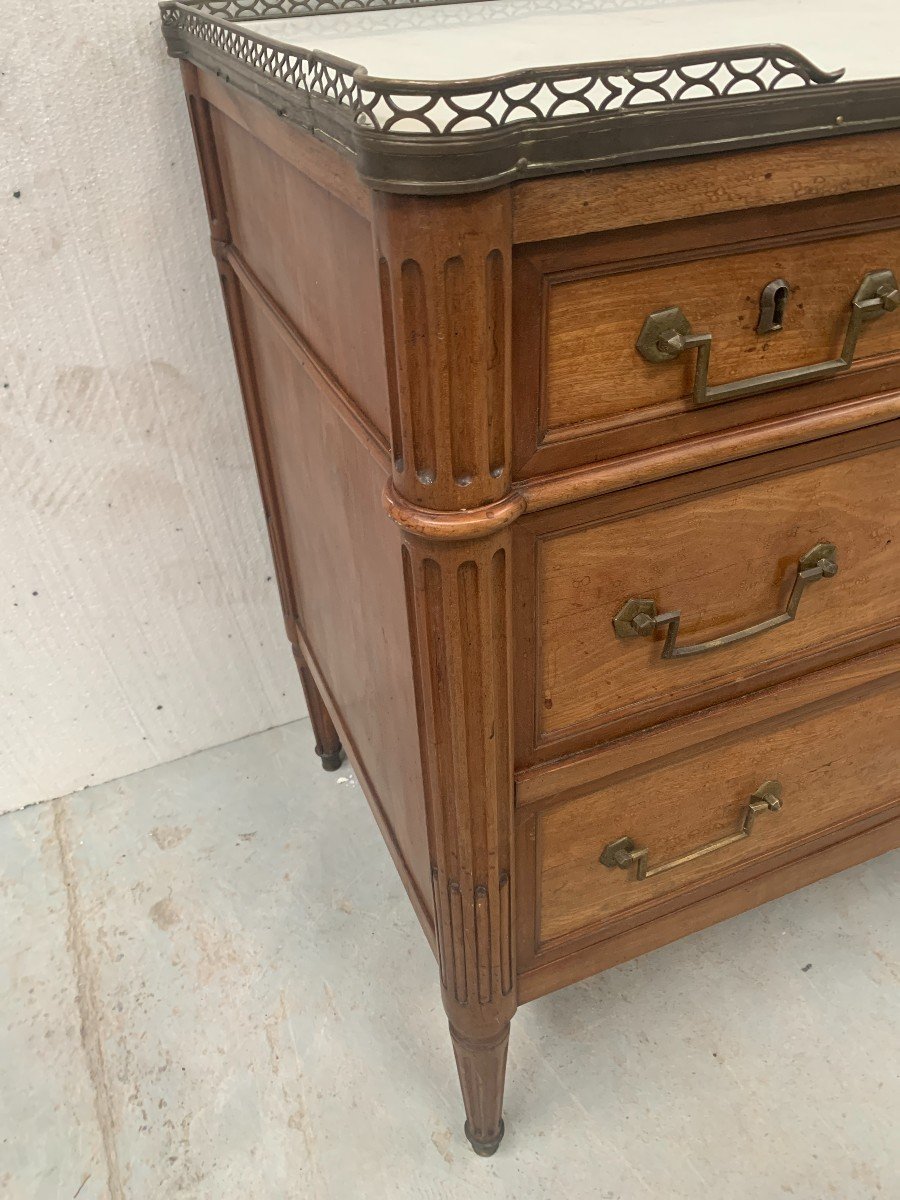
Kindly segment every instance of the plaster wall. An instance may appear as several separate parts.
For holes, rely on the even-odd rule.
[[[127,774],[294,719],[304,710],[284,630],[217,280],[177,66],[165,54],[153,0],[18,0],[4,12],[0,51],[0,812]]]

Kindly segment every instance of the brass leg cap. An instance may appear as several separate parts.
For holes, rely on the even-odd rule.
[[[332,753],[324,753],[317,751],[320,758],[322,767],[325,771],[332,772],[339,769],[344,759],[344,751],[340,749]]]
[[[482,1157],[490,1157],[496,1152],[503,1138],[505,1130],[504,1124],[501,1118],[499,1130],[496,1138],[489,1141],[484,1141],[474,1138],[471,1132],[468,1121],[466,1121],[464,1128],[465,1135],[476,1154]]]

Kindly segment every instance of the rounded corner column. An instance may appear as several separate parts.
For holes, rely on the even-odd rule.
[[[417,691],[437,949],[441,986],[466,1112],[465,1134],[478,1155],[492,1155],[503,1137],[502,1104],[510,1021],[516,1009],[513,824],[511,527],[524,508],[511,487],[511,199],[506,188],[470,196],[416,197],[375,194],[375,219],[392,413],[392,477],[384,499],[388,513],[400,526]]]

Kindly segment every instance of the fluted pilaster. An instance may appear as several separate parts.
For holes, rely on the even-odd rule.
[[[397,492],[416,505],[441,510],[466,509],[496,501],[509,491],[510,421],[510,203],[507,191],[432,200],[382,195],[376,199],[377,235],[385,333],[392,390],[394,481]]]

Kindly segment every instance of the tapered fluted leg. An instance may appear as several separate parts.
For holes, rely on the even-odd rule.
[[[476,1153],[484,1157],[493,1155],[501,1142],[504,1132],[502,1111],[509,1031],[508,1023],[492,1038],[473,1040],[465,1037],[450,1029],[466,1114],[465,1134]]]
[[[316,738],[315,752],[319,756],[323,769],[327,771],[336,771],[340,766],[344,757],[340,739],[318,689],[309,671],[299,647],[295,644],[293,649],[312,727]]]
[[[373,194],[385,328],[392,382],[392,477],[385,494],[386,510],[402,529],[407,608],[412,630],[432,889],[435,940],[444,1008],[448,1016],[466,1112],[465,1134],[479,1156],[494,1154],[504,1133],[501,1115],[509,1024],[516,1008],[512,705],[513,662],[512,523],[522,510],[511,486],[512,404],[512,208],[509,192],[499,189],[474,196],[411,198],[380,192]]]

